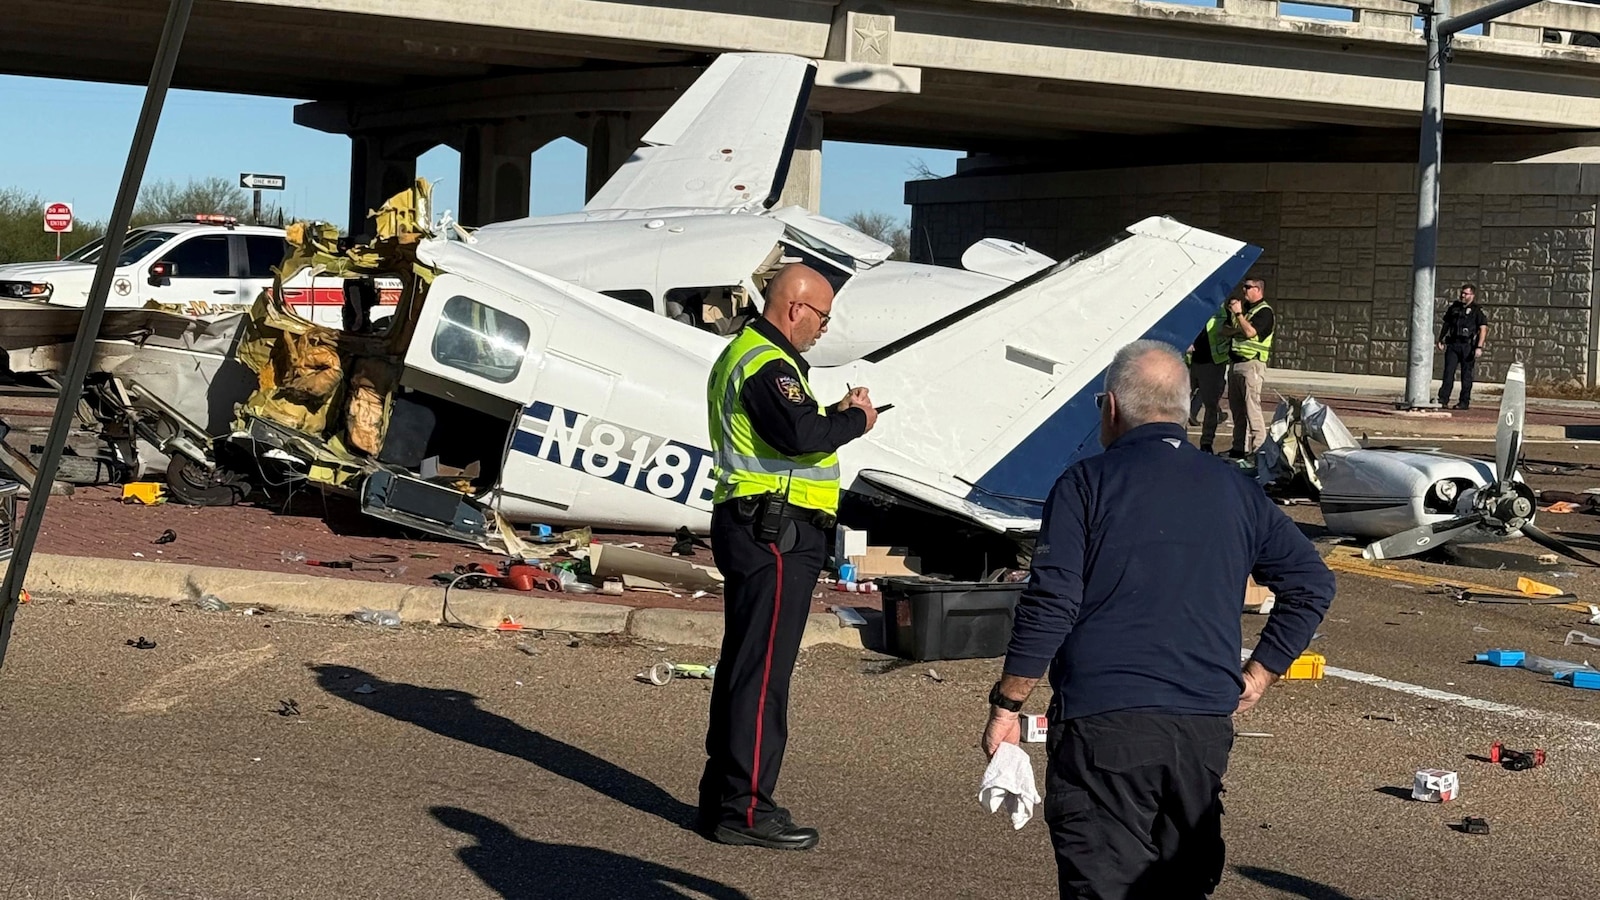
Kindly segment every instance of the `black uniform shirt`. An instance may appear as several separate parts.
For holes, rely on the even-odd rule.
[[[866,416],[863,410],[853,407],[842,412],[830,406],[825,414],[819,411],[817,402],[806,390],[800,376],[811,369],[788,339],[764,318],[757,318],[744,327],[753,328],[795,360],[801,368],[800,372],[786,360],[772,360],[744,381],[739,397],[757,435],[774,449],[790,457],[814,453],[829,453],[866,433]]]
[[[1469,305],[1458,300],[1451,303],[1445,314],[1441,331],[1441,343],[1463,343],[1477,347],[1479,328],[1487,325],[1487,319],[1482,309],[1475,303]]]

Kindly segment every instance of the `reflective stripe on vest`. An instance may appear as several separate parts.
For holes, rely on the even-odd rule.
[[[799,363],[753,328],[745,328],[733,339],[713,367],[707,389],[709,424],[718,482],[713,502],[767,493],[786,493],[790,504],[836,514],[840,495],[838,459],[834,453],[815,453],[790,458],[770,446],[756,434],[740,396],[745,381],[773,360],[785,360],[800,371]],[[799,381],[808,398],[814,396],[803,375]],[[819,413],[826,414],[826,408],[818,403]]]
[[[1235,337],[1231,343],[1232,352],[1248,360],[1258,360],[1264,363],[1268,361],[1273,343],[1273,335],[1269,335],[1264,338],[1249,339],[1242,337]],[[1244,315],[1247,320],[1263,309],[1272,309],[1265,301],[1250,308]]]

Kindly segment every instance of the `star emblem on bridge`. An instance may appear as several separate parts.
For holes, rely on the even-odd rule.
[[[865,53],[870,53],[880,59],[885,57],[883,42],[888,38],[890,33],[873,22],[869,21],[866,25],[855,27],[854,33],[858,40],[860,49]]]

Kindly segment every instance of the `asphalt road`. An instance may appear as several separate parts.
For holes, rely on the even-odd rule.
[[[0,833],[0,898],[581,898],[925,898],[1053,895],[1053,866],[1041,821],[1016,832],[975,802],[983,761],[974,746],[998,660],[896,666],[875,654],[829,647],[803,654],[792,712],[795,733],[778,798],[825,836],[815,853],[781,854],[709,844],[686,829],[701,759],[707,683],[637,684],[632,675],[657,661],[711,662],[709,652],[422,628],[397,629],[168,607],[100,606],[54,599],[23,607],[0,684]],[[1471,654],[1498,645],[1582,660],[1586,650],[1560,643],[1588,614],[1550,607],[1461,605],[1441,591],[1379,576],[1340,575],[1340,594],[1313,647],[1339,669],[1393,679],[1392,689],[1340,678],[1278,684],[1238,728],[1272,736],[1239,738],[1227,782],[1229,866],[1220,898],[1594,897],[1600,890],[1596,789],[1600,787],[1600,694],[1560,686],[1530,672],[1471,665]],[[1463,556],[1396,562],[1392,572],[1509,586],[1525,568],[1586,598],[1600,599],[1600,573],[1578,565],[1538,566],[1533,545],[1518,540]],[[1427,766],[1459,771],[1463,796],[1444,806],[1409,800],[1412,772]],[[1493,740],[1550,751],[1543,769],[1511,773],[1477,759]],[[1546,515],[1540,523],[1600,552],[1600,518]],[[1579,491],[1600,481],[1600,470],[1529,475],[1536,487]],[[1593,460],[1592,445],[1529,447],[1534,459]],[[1464,835],[1448,827],[1470,813],[1490,820],[1490,836]],[[1314,506],[1289,508],[1313,535],[1320,533]],[[1265,617],[1241,617],[1247,646]],[[142,636],[157,645],[142,651],[124,643]],[[1041,768],[1043,745],[1027,745]]]

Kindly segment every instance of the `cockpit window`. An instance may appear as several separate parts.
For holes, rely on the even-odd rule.
[[[497,383],[509,383],[517,377],[529,344],[530,332],[528,325],[520,319],[458,294],[446,300],[430,351],[436,361]]]
[[[799,236],[791,234],[782,244],[785,257],[795,257],[824,276],[837,293],[854,273],[852,269],[841,266],[832,255],[795,240]]]

